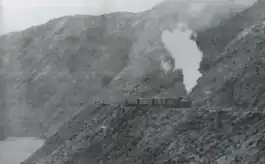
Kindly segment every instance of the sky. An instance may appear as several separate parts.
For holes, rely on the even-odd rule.
[[[124,11],[137,12],[149,9],[155,5],[165,0],[1,0],[3,8],[1,15],[2,17],[0,21],[4,33],[12,31],[22,30],[31,26],[36,25],[42,24],[46,22],[51,19],[56,18],[67,15],[86,14],[96,15],[116,11]],[[201,5],[213,0],[184,0],[186,1],[190,1],[194,4],[191,6],[191,10],[198,11],[204,6]],[[244,3],[249,2],[254,0],[234,0],[239,3]],[[215,0],[213,1],[217,3],[221,3],[228,0]],[[181,1],[177,0],[175,1]]]
[[[96,15],[116,11],[127,11],[136,12],[148,9],[162,0],[135,0],[131,1],[119,0],[66,0],[13,0],[2,0],[2,18],[1,23],[4,33],[15,31],[22,30],[29,27],[34,25],[38,25],[46,22],[51,19],[56,18],[67,15],[86,14]]]

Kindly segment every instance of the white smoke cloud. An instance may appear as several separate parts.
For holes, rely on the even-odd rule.
[[[202,53],[198,48],[195,41],[191,39],[191,36],[194,32],[188,28],[185,24],[186,23],[179,23],[173,32],[168,31],[164,31],[162,34],[162,40],[166,49],[168,50],[175,61],[175,69],[181,69],[183,70],[184,78],[184,83],[188,92],[190,92],[195,85],[197,84],[197,80],[201,75],[199,71],[198,71],[200,60],[201,62],[202,57]]]
[[[172,70],[172,66],[171,63],[168,62],[164,60],[161,61],[161,66],[162,68],[165,72],[166,73],[170,72]]]

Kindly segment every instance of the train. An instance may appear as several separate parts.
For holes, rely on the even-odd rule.
[[[188,97],[184,97],[180,96],[182,97],[176,97],[158,98],[139,98],[141,97],[135,98],[127,98],[124,103],[125,106],[138,107],[155,107],[172,108],[191,108],[192,106],[192,102]]]

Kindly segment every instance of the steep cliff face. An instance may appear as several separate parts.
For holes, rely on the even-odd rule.
[[[201,106],[202,104],[206,109],[219,110],[227,110],[229,111],[219,113],[219,128],[214,134],[220,134],[219,138],[214,139],[216,155],[219,154],[219,157],[215,156],[209,158],[215,158],[218,163],[264,163],[264,158],[263,154],[264,148],[262,145],[264,141],[264,134],[263,130],[264,122],[264,62],[265,24],[263,19],[264,13],[264,1],[260,1],[247,10],[218,27],[209,30],[208,41],[206,35],[206,31],[204,36],[206,40],[204,43],[211,41],[211,32],[216,31],[215,34],[220,30],[221,35],[216,37],[216,49],[210,46],[207,48],[204,44],[206,58],[209,57],[215,60],[208,62],[212,65],[207,70],[202,78],[198,79],[198,84],[190,95],[194,101],[194,104]],[[202,118],[202,120],[210,119],[209,115]],[[232,149],[228,154],[228,149],[225,145]],[[213,54],[209,54],[212,50],[216,50]],[[221,33],[225,28],[227,32]],[[216,120],[217,116],[212,118]],[[224,127],[227,128],[225,133]]]
[[[50,21],[44,25],[33,27],[24,31],[5,35],[0,38],[2,55],[2,59],[5,61],[4,67],[6,72],[7,104],[7,109],[10,114],[10,135],[21,136],[40,136],[44,137],[49,136],[54,133],[63,122],[71,118],[72,114],[78,112],[85,106],[95,100],[103,100],[108,101],[109,97],[112,101],[119,100],[114,97],[124,96],[123,97],[136,95],[143,96],[153,96],[178,92],[182,95],[186,94],[183,82],[182,73],[177,70],[166,73],[161,65],[165,58],[174,60],[165,48],[161,39],[161,35],[164,30],[171,30],[176,27],[178,17],[177,12],[173,12],[163,15],[155,15],[155,12],[148,11],[136,14],[132,13],[114,13],[98,16],[85,16],[65,17]],[[101,94],[102,88],[107,88],[108,93]],[[162,88],[155,90],[153,88]]]
[[[193,90],[193,94],[197,96],[198,90],[201,94],[203,90],[212,92],[208,95],[209,99],[209,103],[212,103],[218,106],[227,105],[240,108],[245,108],[250,109],[254,107],[262,107],[263,103],[264,89],[263,83],[264,65],[264,22],[257,24],[245,29],[241,32],[228,44],[223,53],[219,54],[216,65],[215,65],[208,71],[206,75],[199,80],[197,87]],[[206,94],[204,94],[203,98],[207,98]]]
[[[241,32],[228,44],[223,53],[219,54],[219,58],[215,64],[211,68],[198,82],[198,84],[190,96],[194,99],[194,103],[198,105],[202,105],[206,106],[206,109],[219,110],[227,109],[229,111],[219,113],[220,121],[219,126],[228,128],[225,130],[220,128],[216,134],[221,134],[220,138],[215,139],[216,151],[220,156],[215,159],[220,163],[224,162],[228,163],[233,161],[239,163],[264,163],[264,158],[263,154],[264,148],[263,144],[264,140],[264,134],[263,130],[264,122],[264,49],[265,38],[264,35],[265,25],[263,20],[261,23],[255,24]],[[225,145],[230,146],[232,151],[228,153],[228,149]],[[206,116],[200,119],[203,120],[211,118]]]
[[[263,20],[264,20],[265,15],[265,11],[264,9],[265,5],[265,1],[261,0],[259,0],[250,7],[243,11],[239,13],[235,16],[230,19],[224,21],[218,26],[211,27],[204,30],[201,30],[197,32],[198,36],[197,41],[198,47],[204,52],[204,56],[201,62],[201,65],[200,72],[203,73],[207,72],[211,67],[211,66],[216,64],[216,60],[218,60],[219,56],[224,50],[228,43],[234,39],[238,34],[238,33],[254,24],[258,23]]]

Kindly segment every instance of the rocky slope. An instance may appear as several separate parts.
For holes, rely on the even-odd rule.
[[[200,72],[203,73],[207,72],[211,67],[211,66],[216,64],[216,62],[219,58],[219,55],[223,52],[226,45],[236,37],[238,33],[252,25],[258,23],[263,20],[264,20],[265,15],[265,11],[264,9],[265,5],[265,1],[263,0],[259,0],[255,3],[249,8],[239,13],[235,16],[230,19],[224,21],[218,26],[214,26],[210,28],[208,28],[204,30],[200,30],[197,32],[198,36],[197,41],[198,46],[204,53],[204,57],[202,61],[201,60],[201,65]]]
[[[217,161],[228,163],[233,159],[237,161],[237,163],[264,163],[263,150],[264,134],[263,130],[264,122],[264,71],[264,50],[265,36],[264,32],[265,28],[265,22],[263,21],[246,29],[240,33],[228,44],[217,63],[217,64],[210,69],[205,76],[198,81],[198,85],[190,96],[196,99],[196,103],[200,104],[207,105],[209,109],[230,109],[230,112],[223,112],[223,115],[227,115],[222,120],[220,126],[226,127],[228,129],[217,132],[223,135],[214,142],[218,144],[216,146],[220,152],[222,148],[226,152],[220,153],[219,151]],[[224,146],[226,145],[232,147],[231,141],[235,142],[233,149]],[[199,96],[203,99],[198,99]],[[236,121],[236,123],[231,122]]]
[[[19,120],[22,127],[34,129],[24,135],[36,135],[37,128],[33,128],[37,121],[41,126],[40,132],[47,132],[47,136],[51,136],[46,141],[45,145],[22,164],[81,164],[148,163],[152,164],[189,163],[255,163],[259,164],[264,163],[264,138],[263,134],[264,114],[260,112],[254,112],[254,107],[258,108],[263,106],[264,87],[263,82],[263,50],[265,38],[264,34],[265,24],[260,21],[248,23],[250,27],[240,33],[241,22],[231,27],[238,29],[232,38],[227,40],[220,54],[216,52],[218,58],[199,81],[190,96],[199,107],[192,109],[131,108],[120,104],[128,96],[177,96],[186,95],[182,75],[180,71],[166,73],[160,65],[163,58],[172,61],[170,54],[166,51],[161,42],[161,31],[173,28],[180,17],[173,9],[161,12],[153,10],[137,14],[127,13],[115,13],[99,16],[89,16],[65,17],[51,21],[44,25],[32,28],[20,33],[15,33],[4,36],[0,39],[3,57],[7,75],[7,89],[12,93],[6,96],[15,102],[9,102],[8,106],[14,120]],[[17,111],[27,114],[34,113],[35,115],[29,117],[29,126]],[[247,11],[257,11],[262,6],[257,4],[248,10],[244,11],[242,15]],[[234,109],[234,111],[214,112],[208,109],[223,109]],[[11,125],[19,135],[23,134],[17,126],[18,122]],[[94,104],[93,100],[105,100],[105,104]],[[203,35],[207,41],[211,39],[211,35]],[[223,34],[220,40],[225,40],[227,36]],[[243,21],[249,20],[246,13]],[[245,112],[235,112],[241,109]],[[229,26],[224,28],[230,30]]]
[[[262,164],[265,162],[264,153],[264,114],[263,110],[264,100],[264,64],[265,22],[259,21],[240,32],[240,29],[226,44],[222,53],[218,54],[219,59],[214,63],[199,81],[190,96],[194,101],[194,105],[199,105],[199,108],[189,109],[163,109],[147,108],[143,109],[129,108],[122,105],[98,104],[94,104],[87,106],[87,110],[83,110],[67,123],[52,137],[47,140],[46,144],[27,160],[22,164],[37,164],[52,163],[56,164],[95,163],[95,164],[102,163],[106,164],[123,163],[167,164],[180,163],[186,164],[193,163],[201,163],[234,164],[238,163],[257,164]],[[219,111],[214,113],[213,109]],[[248,20],[246,16],[243,20]],[[225,34],[222,38],[226,39]]]
[[[236,163],[261,164],[265,162],[264,153],[264,103],[263,99],[264,93],[263,77],[265,32],[265,23],[263,21],[250,27],[238,34],[236,38],[230,43],[222,54],[223,58],[205,75],[200,79],[197,86],[190,95],[196,105],[202,105],[198,108],[188,109],[131,108],[120,105],[114,105],[104,104],[98,105],[94,104],[89,106],[61,128],[53,137],[49,138],[44,146],[33,155],[22,164],[42,164],[46,163],[65,164],[90,163],[94,164],[103,163],[111,164],[118,163],[138,163],[157,164],[182,163],[186,164],[199,163],[235,164]]]
[[[45,145],[23,164],[33,164],[55,163],[73,164],[78,163],[84,164],[88,163],[153,163],[168,163],[216,163],[221,164],[250,163],[261,164],[265,162],[264,153],[264,112],[255,110],[255,108],[262,109],[263,105],[264,87],[263,83],[264,61],[263,56],[264,52],[265,34],[265,23],[262,21],[238,33],[227,45],[223,52],[219,55],[220,59],[208,71],[198,82],[197,86],[190,95],[194,101],[195,105],[203,105],[199,108],[189,109],[159,109],[149,108],[143,109],[129,108],[122,105],[90,105],[66,124],[52,137],[48,139]],[[232,109],[225,112],[214,112],[210,110],[219,110]]]
[[[5,61],[4,65],[6,80],[6,93],[5,97],[8,101],[6,105],[6,110],[9,111],[9,130],[8,135],[17,136],[25,136],[46,137],[52,135],[63,122],[71,118],[72,114],[77,112],[94,100],[108,98],[107,93],[103,98],[99,91],[103,88],[111,88],[109,92],[120,90],[123,96],[130,95],[153,96],[157,95],[161,95],[168,96],[177,91],[184,95],[186,94],[183,84],[181,75],[178,71],[167,74],[161,68],[161,63],[164,59],[171,65],[173,59],[169,53],[165,49],[161,39],[162,31],[174,29],[178,21],[186,21],[191,24],[189,9],[189,4],[185,2],[168,1],[157,6],[151,10],[139,13],[115,13],[98,16],[87,16],[65,17],[50,21],[44,25],[33,27],[22,32],[13,33],[0,37],[0,49]],[[201,27],[201,24],[195,24],[194,29]],[[152,90],[158,86],[164,89]],[[222,7],[213,6],[220,11]],[[136,87],[138,91],[133,93]],[[174,82],[179,80],[179,84]],[[201,19],[198,20],[205,22]]]
[[[169,53],[165,49],[161,39],[161,33],[165,30],[171,30],[176,27],[177,21],[177,12],[171,12],[168,14],[155,15],[157,13],[149,11],[137,14],[131,13],[114,13],[98,16],[85,16],[65,17],[53,20],[43,25],[33,27],[24,31],[5,35],[0,38],[1,53],[4,64],[3,67],[6,84],[6,94],[5,96],[8,101],[6,107],[9,112],[10,122],[9,126],[11,130],[9,133],[14,136],[36,136],[47,137],[54,133],[66,120],[70,119],[73,114],[76,113],[93,101],[98,99],[107,101],[110,96],[106,95],[111,94],[112,101],[116,101],[114,97],[139,95],[144,96],[167,95],[177,92],[181,95],[185,95],[186,93],[183,83],[182,73],[177,70],[167,74],[160,65],[163,60],[171,66],[173,59]],[[101,94],[101,90],[107,87],[108,93]],[[116,96],[111,91],[118,91]],[[162,88],[155,90],[153,88]]]

